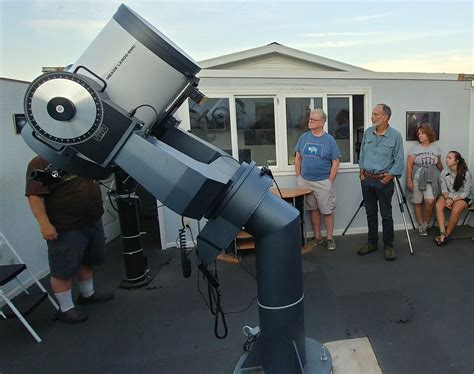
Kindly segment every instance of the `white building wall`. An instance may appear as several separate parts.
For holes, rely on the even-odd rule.
[[[465,87],[471,82],[449,80],[403,79],[315,79],[269,78],[239,78],[234,75],[229,78],[218,78],[206,77],[204,72],[200,82],[200,89],[205,93],[221,94],[231,93],[242,94],[247,91],[248,93],[271,94],[290,91],[302,93],[318,91],[336,93],[338,89],[345,90],[368,89],[368,106],[366,110],[366,126],[370,126],[370,115],[372,107],[378,103],[385,103],[392,108],[391,126],[400,131],[404,140],[406,131],[406,111],[441,111],[439,144],[443,152],[443,163],[445,154],[450,150],[457,150],[469,160],[471,150],[474,146],[472,131],[474,123],[471,119],[472,103],[471,90]],[[358,176],[359,170],[357,165],[351,168],[342,168],[336,180],[337,196],[337,204],[335,214],[335,234],[341,234],[362,200]],[[367,232],[365,212],[362,208],[347,233]],[[280,187],[296,187],[295,176],[284,172],[273,171]],[[404,228],[396,195],[394,194],[393,207],[395,226],[399,229]],[[404,141],[405,156],[415,143]],[[167,226],[166,236],[175,235],[167,232],[171,228]],[[308,218],[306,229],[311,231]],[[405,184],[405,175],[401,179],[403,187]],[[285,126],[285,123],[277,123],[277,126]],[[285,148],[276,151],[286,152]]]
[[[470,166],[474,169],[474,153],[471,149],[474,142],[473,99],[468,82],[448,80],[405,79],[346,79],[254,78],[221,78],[201,77],[200,88],[204,93],[235,92],[240,94],[244,92],[268,94],[291,91],[300,93],[317,91],[334,92],[340,90],[362,89],[367,91],[369,105],[366,109],[367,127],[370,121],[369,116],[373,105],[383,102],[391,106],[393,112],[391,125],[400,131],[405,140],[405,111],[441,111],[440,138],[440,146],[444,154],[454,148],[470,159]],[[1,114],[3,121],[0,143],[2,152],[1,167],[1,213],[0,229],[24,258],[26,262],[32,264],[34,272],[41,275],[48,273],[45,246],[40,236],[35,222],[30,213],[24,195],[24,171],[33,154],[20,137],[13,134],[11,116],[13,112],[23,113],[22,103],[26,84],[1,79]],[[336,182],[337,194],[337,205],[335,215],[335,234],[341,234],[350,218],[356,211],[362,199],[358,178],[358,168],[356,167],[341,169]],[[174,246],[180,221],[179,216],[163,207],[160,211],[160,220],[163,248]],[[274,172],[280,187],[296,187],[295,180],[293,172]],[[366,232],[365,212],[363,208],[351,225],[349,233]],[[104,217],[104,223],[111,223],[108,237],[113,239],[118,233],[118,222],[111,209],[105,209],[109,212]],[[398,203],[394,195],[393,206],[396,228],[403,229],[403,222],[398,207]],[[184,120],[182,126],[187,127],[186,111],[180,110],[180,118]],[[404,141],[405,155],[414,143]],[[312,231],[307,219],[307,231]],[[283,122],[276,126],[286,126]],[[22,226],[15,223],[22,222]]]
[[[474,171],[474,87],[472,87],[472,82],[469,82],[471,87],[470,89],[471,93],[471,101],[470,122],[470,154],[469,158],[470,164],[470,169],[473,173]]]
[[[23,99],[28,83],[1,79],[0,84],[0,117],[1,121],[0,132],[0,147],[1,151],[0,166],[0,230],[23,259],[32,273],[41,278],[49,273],[46,248],[45,243],[40,234],[35,220],[31,213],[25,195],[24,197],[26,168],[28,163],[35,155],[25,143],[20,135],[14,135],[12,113],[23,113]],[[11,257],[7,248],[1,248],[0,253],[0,263],[8,263]]]
[[[1,78],[0,83],[0,155],[0,230],[26,263],[30,271],[40,279],[49,273],[46,244],[40,234],[38,226],[31,212],[25,194],[25,180],[27,164],[36,154],[26,145],[21,136],[14,133],[13,118],[13,113],[23,113],[23,98],[29,83]],[[120,234],[120,230],[117,213],[111,207],[105,197],[105,190],[104,188],[105,213],[103,217],[104,227],[108,242]],[[7,248],[0,248],[0,264],[9,263],[12,259]],[[17,293],[19,287],[4,289],[12,293]],[[23,275],[26,284],[33,283]]]

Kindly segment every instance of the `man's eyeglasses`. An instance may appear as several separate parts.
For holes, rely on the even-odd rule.
[[[324,122],[324,121],[323,119],[319,119],[309,118],[308,122]]]

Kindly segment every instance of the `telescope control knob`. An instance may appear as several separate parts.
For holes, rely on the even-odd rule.
[[[50,116],[54,119],[60,121],[68,121],[72,119],[76,114],[76,110],[74,105],[71,100],[64,97],[55,97],[48,101],[47,110]]]

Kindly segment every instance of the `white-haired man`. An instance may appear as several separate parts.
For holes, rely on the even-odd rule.
[[[298,186],[313,191],[305,198],[305,208],[311,212],[311,220],[315,237],[309,244],[313,247],[324,242],[321,232],[321,214],[322,214],[327,233],[327,250],[336,250],[336,244],[333,238],[334,216],[334,212],[336,200],[336,191],[334,182],[339,168],[340,151],[335,140],[331,135],[324,131],[324,125],[327,119],[326,113],[321,109],[315,109],[310,112],[308,123],[309,130],[301,135],[295,147],[295,169]]]

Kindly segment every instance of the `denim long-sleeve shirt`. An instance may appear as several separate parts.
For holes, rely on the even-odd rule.
[[[394,176],[402,176],[405,164],[404,159],[403,140],[399,131],[389,126],[384,134],[380,136],[376,134],[375,128],[368,128],[365,132],[362,141],[359,160],[359,167],[371,173],[378,173],[387,172]]]

